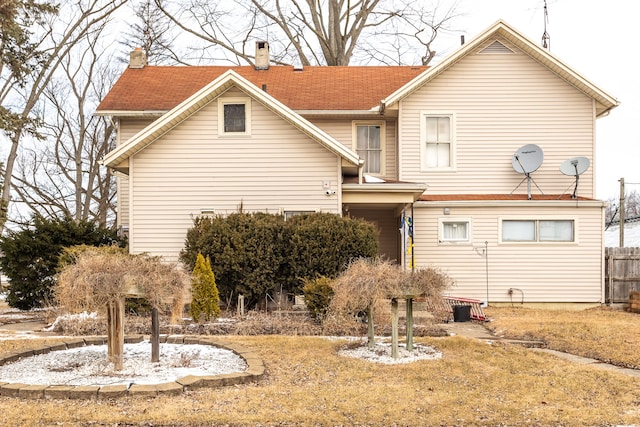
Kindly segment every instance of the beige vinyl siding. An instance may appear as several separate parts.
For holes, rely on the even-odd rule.
[[[448,216],[443,214],[443,204],[429,208],[419,202],[414,209],[415,254],[417,266],[436,265],[453,278],[456,283],[449,295],[486,300],[486,279],[485,258],[481,255],[488,241],[489,302],[511,302],[507,289],[516,288],[523,291],[525,303],[538,302],[602,302],[603,268],[602,208],[594,204],[573,206],[569,203],[541,202],[532,201],[528,206],[466,206],[452,205]],[[501,219],[575,219],[575,243],[500,243],[500,223]],[[450,244],[438,242],[438,220],[445,217],[450,218],[466,217],[471,218],[471,242]],[[521,303],[521,291],[514,291],[513,298],[514,303]]]
[[[355,151],[355,145],[353,141],[353,131],[355,122],[375,122],[378,120],[364,119],[315,119],[311,117],[307,119],[346,146]],[[384,150],[385,172],[382,178],[393,180],[397,180],[397,155],[396,132],[396,120],[384,120],[385,126],[385,146]]]
[[[216,214],[226,214],[239,211],[240,205],[245,212],[258,211],[275,213],[305,210],[341,213],[339,201],[341,176],[338,157],[253,99],[251,117],[251,136],[218,136],[218,104],[215,100],[131,159],[130,176],[132,191],[130,249],[132,253],[148,252],[174,261],[184,245],[186,232],[192,225],[192,219],[204,210],[214,210]],[[323,186],[326,181],[337,194],[328,197]],[[230,91],[224,96],[242,96],[238,91]]]
[[[118,228],[123,227],[129,227],[129,181],[128,176],[118,172],[116,172],[117,198],[117,207],[116,224]]]
[[[591,99],[515,48],[516,54],[484,54],[472,53],[401,102],[400,110],[400,146],[402,159],[399,180],[428,182],[430,194],[480,193],[511,193],[525,176],[513,171],[511,162],[514,152],[524,144],[537,144],[544,150],[544,163],[532,176],[535,182],[546,195],[567,192],[574,179],[561,173],[559,167],[563,161],[576,156],[585,156],[594,161],[594,107]],[[455,168],[450,171],[421,171],[420,156],[422,112],[438,113],[451,113],[455,115]],[[578,195],[594,197],[594,167],[580,177]],[[526,183],[522,183],[515,194],[527,194]],[[540,194],[539,190],[532,184],[532,194]]]
[[[122,144],[154,121],[153,119],[144,119],[124,118],[119,119],[119,138],[118,145]]]
[[[129,179],[127,175],[120,173],[116,173],[117,195],[117,218],[116,222],[118,227],[129,226]],[[135,119],[123,118],[119,120],[118,133],[118,139],[117,144],[120,145],[124,143],[138,132],[153,122],[151,119]]]

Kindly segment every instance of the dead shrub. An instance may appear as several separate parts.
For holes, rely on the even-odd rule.
[[[106,252],[95,249],[88,249],[75,256],[74,263],[64,267],[58,277],[55,293],[58,304],[68,311],[74,313],[85,311],[104,311],[109,304],[129,294],[138,293],[144,295],[149,304],[163,312],[170,311],[175,318],[181,315],[183,307],[183,294],[190,278],[185,272],[176,266],[164,263],[158,258],[141,255],[132,255],[116,252]]]
[[[402,299],[410,297],[414,298],[419,297],[427,301],[427,306],[434,306],[436,302],[440,303],[443,292],[453,284],[451,278],[437,269],[432,267],[406,271],[400,266],[385,260],[377,259],[358,259],[351,263],[345,271],[335,280],[331,284],[334,293],[330,306],[331,313],[336,316],[340,313],[344,316],[359,316],[369,310],[373,313],[375,325],[388,325],[391,318],[389,300],[393,298]]]

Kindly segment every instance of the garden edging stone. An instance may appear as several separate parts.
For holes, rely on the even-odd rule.
[[[19,383],[9,383],[0,381],[0,396],[30,399],[77,399],[116,398],[130,396],[141,396],[176,395],[195,388],[206,387],[216,387],[243,384],[258,381],[265,373],[264,363],[253,351],[240,344],[230,343],[211,337],[176,335],[161,335],[160,339],[161,343],[183,344],[188,343],[213,346],[231,351],[243,359],[247,365],[247,369],[241,372],[212,375],[190,375],[176,379],[175,381],[156,384],[130,384],[81,386],[53,384],[47,385],[38,385]],[[45,353],[85,346],[106,344],[106,336],[93,336],[68,340],[62,344],[58,343],[47,346],[39,346],[19,352],[0,355],[0,365],[11,363],[23,358]],[[125,342],[134,343],[143,341],[145,337],[141,335],[125,336]]]

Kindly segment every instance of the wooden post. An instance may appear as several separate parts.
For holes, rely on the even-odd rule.
[[[151,328],[151,346],[152,344],[151,353],[151,359],[152,363],[158,363],[160,358],[159,343],[159,318],[158,309],[153,306],[151,314],[152,321]]]
[[[372,307],[371,306],[367,308],[367,312],[368,334],[368,348],[372,350],[374,347],[374,323]]]
[[[108,324],[108,334],[107,338],[108,348],[108,361],[114,364],[114,371],[122,370],[123,366],[124,338],[124,297],[121,297],[116,300],[108,304],[108,314],[107,318]]]
[[[107,305],[107,342],[108,352],[107,359],[108,363],[113,363],[114,347],[114,331],[113,326],[115,319],[114,305],[111,301]]]
[[[244,301],[244,295],[240,294],[239,293],[238,298],[237,313],[239,316],[240,317],[244,317],[245,310]]]
[[[391,299],[392,323],[392,357],[397,360],[398,357],[398,301],[396,297]]]
[[[413,298],[407,298],[406,301],[406,347],[408,351],[413,351]]]

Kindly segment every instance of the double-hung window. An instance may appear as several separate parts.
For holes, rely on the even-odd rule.
[[[450,169],[454,167],[454,116],[451,114],[437,114],[423,113],[421,124],[421,170],[427,170]]]
[[[379,175],[384,174],[384,157],[383,153],[384,147],[384,135],[385,129],[384,122],[354,122],[355,144],[355,148],[358,155],[365,161],[364,166],[364,173]]]
[[[502,220],[502,242],[575,242],[575,221],[566,219],[560,220],[528,220],[505,220]]]
[[[219,98],[219,134],[224,135],[250,135],[250,126],[251,106],[249,98]]]

